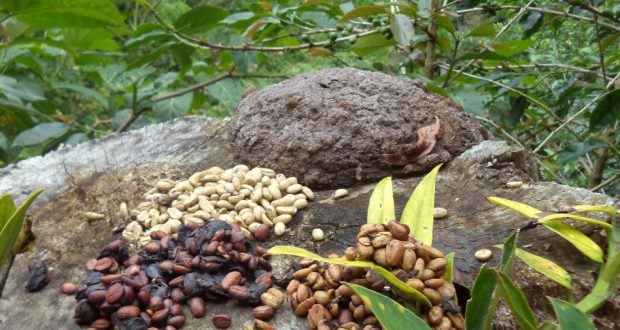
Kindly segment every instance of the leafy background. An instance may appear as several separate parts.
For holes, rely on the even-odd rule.
[[[546,178],[619,196],[620,179],[618,119],[620,115],[620,5],[612,1],[528,1],[515,5],[515,1],[343,1],[297,0],[248,1],[154,0],[128,1],[92,0],[2,0],[0,34],[0,162],[2,166],[55,149],[61,144],[73,145],[94,138],[193,113],[218,118],[229,116],[247,88],[265,86],[296,74],[331,67],[353,67],[423,80],[433,92],[452,98],[499,137],[533,150]]]

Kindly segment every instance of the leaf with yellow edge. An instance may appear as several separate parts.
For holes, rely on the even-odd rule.
[[[367,223],[372,223],[383,224],[396,219],[395,215],[393,194],[391,177],[384,177],[377,185],[373,191],[368,204]]]
[[[572,214],[558,213],[547,215],[540,219],[539,223],[543,224],[546,221],[556,219],[567,218],[582,222],[593,224],[598,226],[604,229],[609,231],[612,229],[612,225],[608,223],[598,220],[590,218]]]
[[[553,220],[548,220],[542,223],[544,226],[555,232],[567,240],[585,255],[594,261],[599,263],[603,263],[603,252],[599,245],[583,233],[557,219],[551,219]]]
[[[514,201],[498,197],[494,197],[490,196],[491,197],[487,197],[487,200],[493,203],[498,205],[503,206],[519,213],[529,218],[538,218],[542,211],[528,205]]]
[[[308,251],[302,248],[291,246],[274,246],[266,252],[272,255],[291,255],[299,257],[311,259],[317,261],[353,267],[370,268],[379,274],[398,291],[406,297],[407,297],[431,307],[431,304],[427,297],[418,291],[412,288],[402,281],[389,271],[371,262],[363,260],[357,260],[351,261],[343,257],[339,258],[326,258]]]
[[[572,290],[571,282],[573,280],[566,270],[552,261],[545,258],[526,251],[519,248],[515,248],[515,255],[524,262],[535,270],[541,273],[547,277],[570,290]],[[503,243],[495,246],[500,249],[503,249]]]
[[[384,329],[389,330],[414,329],[421,329],[419,330],[432,329],[421,318],[411,311],[390,298],[382,294],[356,284],[346,283],[362,300],[365,305],[370,308],[381,324]]]
[[[433,213],[435,194],[435,188],[436,176],[442,164],[439,164],[428,173],[417,186],[408,201],[403,211],[401,218],[401,223],[408,225],[410,228],[410,236],[414,237],[427,245],[432,246],[433,230]]]
[[[578,205],[572,207],[578,212],[601,212],[605,213],[610,216],[614,221],[616,219],[617,213],[616,209],[612,206],[608,205]]]
[[[315,57],[325,57],[333,55],[333,52],[330,50],[325,48],[319,47],[313,47],[308,50],[308,55]]]

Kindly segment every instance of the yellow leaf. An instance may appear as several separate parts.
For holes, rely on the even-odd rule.
[[[598,220],[586,217],[571,214],[559,213],[556,213],[545,216],[539,220],[539,223],[543,223],[546,221],[556,219],[565,218],[569,218],[574,220],[583,222],[597,225],[601,227],[606,230],[610,231],[612,229],[612,225],[608,223]]]
[[[384,177],[377,185],[373,191],[368,204],[367,223],[376,223],[380,224],[389,222],[391,220],[395,220],[395,214],[392,187],[391,177]]]
[[[503,206],[519,213],[529,218],[538,218],[542,211],[528,205],[514,201],[498,197],[487,197],[487,201],[488,200],[493,203],[498,205]]]
[[[328,49],[320,47],[313,47],[308,50],[308,54],[311,56],[318,57],[325,57],[333,55],[332,51],[331,51]]]
[[[425,244],[431,246],[433,237],[433,213],[435,194],[435,188],[436,176],[442,164],[438,165],[425,176],[415,189],[408,201],[403,211],[400,222],[410,226],[410,235],[421,241]]]

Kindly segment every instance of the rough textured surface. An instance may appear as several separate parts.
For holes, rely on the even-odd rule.
[[[437,164],[447,162],[483,139],[480,126],[473,118],[449,100],[428,92],[420,82],[356,69],[330,69],[300,76],[250,93],[239,103],[229,129],[235,160],[249,165],[269,167],[298,177],[303,183],[312,187],[329,188],[349,186],[373,181],[387,175],[402,176],[424,173]],[[415,146],[417,141],[417,130],[434,122],[435,115],[439,118],[441,125],[440,135],[432,154],[406,166],[391,166],[379,157],[383,153],[395,153],[405,146]]]
[[[120,202],[127,202],[131,208],[143,200],[141,195],[160,178],[169,177],[175,179],[187,177],[194,172],[212,166],[231,167],[232,163],[223,135],[225,123],[194,117],[189,117],[110,137],[51,153],[37,161],[24,161],[10,168],[0,170],[1,189],[22,196],[42,185],[48,188],[39,202],[31,209],[34,220],[33,232],[38,236],[33,249],[15,258],[0,303],[0,329],[78,329],[72,319],[75,302],[73,297],[58,294],[58,287],[64,282],[81,283],[85,274],[85,262],[96,255],[105,244],[114,227],[122,223],[118,208]],[[536,182],[527,174],[530,168],[519,161],[525,158],[523,151],[496,140],[468,150],[443,169],[438,176],[436,205],[448,209],[448,218],[436,220],[434,245],[446,252],[456,251],[457,282],[470,286],[481,264],[473,258],[474,251],[480,248],[489,248],[505,239],[512,229],[521,227],[527,219],[485,201],[484,197],[491,195],[519,200],[545,210],[560,209],[579,203],[612,203],[611,199],[603,195],[552,183]],[[367,202],[374,183],[349,189],[350,195],[336,202],[330,198],[331,190],[316,191],[317,199],[305,210],[296,214],[291,231],[265,245],[294,244],[322,253],[340,252],[350,244],[360,225],[365,222]],[[573,247],[544,228],[536,228],[522,233],[519,246],[557,261],[570,272],[575,281],[575,289],[578,300],[592,285],[592,273],[597,267],[578,253]],[[564,290],[519,262],[515,262],[513,277],[535,307],[540,320],[553,317],[545,294],[567,299]],[[193,319],[186,310],[188,322],[184,329],[211,329],[210,319],[215,313],[229,312],[234,320],[231,329],[238,329],[251,320],[250,309],[228,304],[209,304],[205,319]],[[45,260],[49,264],[51,281],[47,287],[37,293],[26,293],[27,263],[34,258]],[[620,322],[620,300],[617,295],[597,313],[596,324],[601,329],[614,329]],[[395,204],[399,215],[419,177],[394,181]],[[305,329],[305,320],[294,316],[287,308],[280,309],[273,323],[280,329]],[[501,309],[494,323],[495,328],[516,329],[507,311]],[[82,211],[94,211],[106,214],[107,219],[89,222],[83,217]],[[316,244],[311,238],[312,228],[323,228],[327,239]],[[527,183],[520,189],[505,189],[505,181],[521,179]],[[494,248],[494,255],[489,262],[493,266],[498,264],[500,252]],[[285,267],[286,262],[279,262],[279,268]],[[586,227],[587,234],[594,232]]]

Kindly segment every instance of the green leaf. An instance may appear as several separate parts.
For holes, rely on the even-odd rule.
[[[430,307],[431,305],[430,301],[423,294],[404,283],[389,271],[371,262],[363,260],[357,260],[351,261],[343,257],[339,258],[325,258],[301,248],[293,246],[274,246],[266,252],[272,255],[291,255],[299,257],[311,259],[316,261],[354,267],[370,268],[379,274],[397,291],[406,297]]]
[[[605,213],[610,216],[611,219],[614,220],[616,219],[617,213],[616,209],[612,206],[608,205],[578,205],[572,207],[578,212],[601,212]]]
[[[493,203],[510,209],[519,213],[524,216],[528,218],[538,218],[542,211],[528,205],[524,204],[514,201],[498,197],[493,197],[489,196],[491,197],[487,197],[487,200]]]
[[[575,306],[584,313],[591,313],[597,309],[606,302],[608,298],[612,296],[615,292],[617,280],[620,275],[620,253],[616,252],[616,254],[610,257],[599,276],[592,291],[582,300]]]
[[[379,14],[385,13],[385,8],[381,6],[366,6],[362,7],[359,7],[352,10],[346,13],[340,20],[340,22],[348,21],[354,18],[370,16],[370,15]]]
[[[542,25],[544,20],[544,16],[541,12],[531,11],[525,15],[521,18],[520,22],[524,30],[524,38],[528,38],[539,30]]]
[[[541,273],[557,283],[565,287],[570,290],[572,290],[571,280],[573,280],[566,270],[552,261],[537,255],[528,252],[519,248],[515,248],[515,255],[524,262],[535,270]],[[496,246],[498,249],[503,249],[505,245],[501,244]]]
[[[3,228],[5,226],[9,219],[15,211],[16,207],[12,198],[9,194],[5,194],[0,197],[0,228]]]
[[[18,0],[4,2],[3,7],[9,11],[18,19],[36,29],[68,28],[77,27],[104,27],[109,25],[118,26],[124,26],[124,20],[122,15],[118,11],[114,3],[108,0],[30,0],[28,1]]]
[[[492,23],[487,21],[482,23],[470,31],[467,35],[467,36],[474,37],[492,37],[496,35],[496,31],[495,28]]]
[[[209,6],[200,6],[194,8],[180,16],[175,22],[174,25],[179,32],[192,35],[193,34],[203,33],[210,30],[218,24],[218,22],[229,16],[227,12],[221,8]]]
[[[576,308],[571,304],[562,300],[551,297],[547,297],[551,302],[558,319],[561,330],[595,330],[596,328],[590,319],[583,312]]]
[[[502,297],[511,310],[514,317],[521,329],[537,329],[537,323],[536,318],[523,293],[512,281],[508,275],[503,273],[498,273],[499,286]]]
[[[591,114],[589,126],[590,131],[594,131],[601,128],[607,127],[611,127],[620,116],[620,89],[615,89],[602,97]]]
[[[453,280],[454,266],[454,262],[455,252],[451,252],[445,255],[445,259],[447,260],[446,270],[443,276],[444,280],[452,284]]]
[[[528,49],[535,44],[536,40],[527,39],[529,40],[508,40],[502,43],[496,43],[492,45],[493,49],[500,55],[508,58],[518,54]]]
[[[561,164],[565,164],[576,160],[580,157],[592,151],[592,150],[607,146],[603,143],[599,142],[583,141],[585,142],[580,142],[572,143],[563,148],[558,156],[557,160]]]
[[[69,83],[57,83],[52,85],[54,89],[68,89],[76,92],[89,99],[95,100],[102,105],[104,109],[108,109],[108,102],[98,91],[85,87],[81,85]]]
[[[452,33],[456,32],[456,28],[455,27],[450,20],[450,18],[446,16],[437,16],[436,18],[438,26],[441,27],[450,33]]]
[[[367,219],[367,223],[374,223],[385,224],[391,220],[395,220],[396,218],[395,213],[391,177],[384,177],[377,185],[373,191],[368,204]]]
[[[418,16],[422,18],[430,18],[432,14],[431,11],[431,2],[434,0],[419,0],[418,3]]]
[[[394,37],[398,43],[404,46],[409,46],[414,36],[414,28],[412,23],[410,19],[406,16],[402,14],[395,14],[391,19],[390,26],[392,33]]]
[[[192,100],[193,95],[191,93],[187,93],[180,96],[157,102],[154,104],[153,109],[159,120],[167,120],[178,117],[184,114],[189,111]]]
[[[553,231],[567,240],[585,255],[594,261],[599,263],[603,263],[603,252],[599,245],[598,245],[586,235],[574,228],[561,222],[560,220],[552,219],[544,222],[543,225]]]
[[[572,214],[562,213],[555,213],[545,216],[539,220],[539,223],[543,223],[543,225],[545,221],[556,219],[567,218],[582,222],[593,224],[598,226],[608,231],[612,229],[612,225],[608,223],[598,220],[590,218]]]
[[[357,40],[355,44],[349,49],[360,56],[366,56],[372,53],[390,46],[394,45],[395,43],[394,39],[387,39],[380,34],[374,34],[362,37]]]
[[[458,59],[462,60],[473,59],[494,60],[508,60],[509,58],[498,53],[493,51],[485,50],[481,52],[477,52],[467,53],[463,55]]]
[[[497,276],[494,270],[493,270],[486,265],[484,265],[478,274],[472,286],[471,297],[467,304],[465,319],[466,325],[466,329],[473,330],[478,330],[489,329],[492,320],[495,314],[496,301],[493,297],[497,284]]]
[[[379,321],[384,329],[389,330],[414,329],[432,329],[422,319],[408,309],[404,307],[397,302],[382,294],[366,288],[362,286],[350,283],[346,283],[362,300],[366,306],[368,306]]]
[[[44,191],[41,189],[36,191],[27,198],[21,206],[14,212],[0,231],[0,265],[2,265],[10,255],[21,229],[26,212],[34,200]]]
[[[510,97],[510,107],[511,105],[510,112],[509,120],[511,127],[515,128],[520,121],[524,114],[529,102],[523,95],[520,95],[516,97]]]
[[[45,96],[41,85],[36,81],[23,77],[18,79],[0,74],[0,93],[3,93],[7,99],[10,99],[16,97],[23,101],[28,102],[43,100],[45,100]]]
[[[67,124],[59,122],[55,122],[51,123],[45,123],[39,124],[35,126],[20,133],[14,140],[13,145],[18,146],[29,146],[39,144],[51,139],[60,137],[69,131],[70,128]]]
[[[503,251],[500,270],[504,273],[508,273],[510,272],[512,256],[514,255],[515,250],[516,246],[516,242],[518,235],[518,231],[515,231],[506,239],[503,245]]]
[[[433,213],[435,194],[435,186],[436,176],[442,164],[441,164],[432,169],[420,182],[409,199],[403,211],[401,218],[401,222],[409,226],[411,230],[410,235],[425,244],[431,246],[433,237]]]
[[[235,13],[228,16],[224,19],[219,22],[225,24],[226,24],[230,25],[238,22],[248,20],[254,17],[254,13],[250,12],[237,12],[239,13]]]

